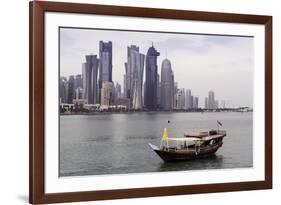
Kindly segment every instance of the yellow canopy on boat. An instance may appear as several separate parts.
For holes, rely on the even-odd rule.
[[[168,128],[164,128],[164,130],[162,138],[163,141],[168,141],[169,139],[169,135],[167,129]]]

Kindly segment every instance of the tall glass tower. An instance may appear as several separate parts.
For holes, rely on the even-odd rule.
[[[191,96],[191,91],[192,90],[188,89],[186,91],[186,104],[185,108],[188,109],[192,109],[193,107],[193,102],[191,100],[192,94]]]
[[[107,42],[100,41],[99,44],[99,84],[99,94],[102,87],[102,82],[112,82],[112,43],[111,41]],[[100,101],[100,97],[99,95],[99,99]]]
[[[69,75],[68,86],[68,101],[67,99],[68,104],[72,104],[73,102],[73,100],[75,96],[74,97],[75,93],[74,94],[75,90],[74,88],[75,80],[75,79],[73,75],[71,75],[70,77]]]
[[[68,82],[66,77],[60,77],[60,92],[59,90],[60,96],[60,103],[67,103],[68,101]]]
[[[139,47],[135,46],[136,45],[131,45],[131,46],[127,48],[127,62],[125,63],[126,75],[126,97],[130,99],[130,108],[133,109],[137,110],[138,109],[142,109],[142,104],[143,106],[142,99],[142,91],[143,79],[144,61],[145,55],[140,53],[139,52]]]
[[[152,45],[148,50],[146,57],[146,81],[145,86],[146,84],[145,95],[145,107],[150,110],[155,110],[157,107],[157,73],[158,75],[157,68],[157,56],[161,55],[160,54]]]
[[[214,91],[210,90],[208,93],[208,109],[215,109],[215,95]]]
[[[99,59],[98,61],[97,55],[87,55],[86,58],[86,63],[84,63],[82,68],[83,80],[84,99],[86,99],[89,105],[90,104],[97,104],[98,102],[98,89],[97,85],[98,65]]]
[[[166,59],[165,58],[162,62],[161,69],[161,102],[161,109],[166,110],[172,110],[173,106],[173,99],[174,101],[173,94],[174,85],[173,78],[173,73],[170,60]]]

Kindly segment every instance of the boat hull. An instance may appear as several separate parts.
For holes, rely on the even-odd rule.
[[[209,157],[216,153],[217,150],[221,147],[223,143],[221,142],[218,143],[209,147],[207,147],[203,149],[195,151],[196,150],[182,151],[171,150],[157,149],[153,149],[161,158],[162,159],[167,162],[180,161],[196,159]]]

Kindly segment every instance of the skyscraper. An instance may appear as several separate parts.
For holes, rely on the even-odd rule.
[[[127,92],[126,94],[127,90],[126,83],[127,82],[126,78],[126,74],[124,74],[123,77],[123,96],[121,97],[127,98]]]
[[[160,76],[157,72],[157,108],[161,107],[160,106],[161,96],[161,87]]]
[[[176,94],[175,89],[174,74],[172,70],[171,75],[171,82],[172,80],[171,84],[172,88],[171,86],[171,98],[172,102],[171,107],[173,110],[175,106],[175,92]]]
[[[146,57],[146,82],[145,103],[145,107],[150,110],[153,110],[157,108],[157,73],[158,75],[157,68],[157,56],[161,55],[160,54],[152,45],[148,50]]]
[[[99,59],[98,61],[97,55],[87,55],[86,58],[86,63],[85,63],[82,65],[83,83],[84,99],[86,99],[89,105],[90,104],[97,104],[98,102],[98,89],[97,85],[98,65]]]
[[[214,91],[210,90],[208,93],[208,109],[215,109],[215,95]]]
[[[198,97],[193,97],[193,109],[198,109],[199,100]]]
[[[60,103],[67,103],[68,101],[68,82],[66,77],[60,77],[60,88],[59,93],[60,91],[59,96],[60,94]]]
[[[75,89],[80,88],[78,87],[82,88],[83,87],[82,76],[83,75],[79,74],[75,76],[75,86],[74,84]]]
[[[174,99],[173,108],[177,108],[178,103],[177,99],[178,91],[178,86],[177,82],[174,82],[174,94],[173,92],[174,96]]]
[[[175,97],[175,107],[176,109],[180,109],[180,102],[179,104],[180,100],[180,93],[179,89],[177,89]]]
[[[110,105],[110,101],[112,97],[112,93],[113,83],[111,82],[105,81],[104,80],[102,84],[101,95],[101,106],[108,106]]]
[[[73,102],[74,97],[75,99],[75,88],[74,90],[75,79],[73,75],[71,75],[70,77],[69,75],[68,86],[68,98],[67,102],[68,104],[72,104]]]
[[[127,62],[125,62],[125,85],[126,89],[125,94],[126,92],[126,97],[131,99],[132,95],[133,79],[133,72],[135,62],[134,61],[133,54],[134,50],[135,52],[139,52],[139,47],[138,47],[134,45],[129,46],[131,47],[127,47]]]
[[[186,101],[185,108],[188,109],[192,109],[193,107],[193,103],[191,97],[192,97],[191,92],[190,88],[189,90],[188,88],[186,91]]]
[[[112,82],[112,42],[110,41],[106,43],[107,42],[100,41],[99,44],[99,90],[101,90],[103,81]]]
[[[135,46],[136,45],[131,45],[131,46],[127,48],[127,61],[125,64],[125,68],[126,74],[125,78],[126,92],[126,97],[130,99],[130,108],[135,109],[141,109],[142,107],[142,91],[143,79],[144,61],[145,55],[140,53],[139,52],[139,47]]]
[[[179,89],[181,90],[181,98],[180,107],[181,109],[185,109],[185,103],[186,99],[185,94],[185,89],[183,88]]]
[[[83,98],[86,99],[86,95],[85,91],[86,87],[86,63],[84,63],[86,62],[82,63],[82,82],[83,94]]]
[[[145,104],[146,100],[146,83],[144,80],[143,89],[143,106]]]
[[[178,89],[176,95],[176,107],[177,109],[181,109],[181,98],[182,94],[181,96],[182,93],[180,89]]]
[[[82,76],[83,75],[79,74],[75,76],[74,87],[75,93],[74,98],[77,99],[81,99],[83,98],[83,93],[81,94],[82,96],[77,96],[78,93],[81,92],[83,92],[82,88],[83,87]],[[77,93],[77,89],[80,91],[78,92]]]
[[[174,91],[173,92],[174,86],[173,77],[173,73],[170,60],[166,59],[165,58],[162,62],[161,69],[161,109],[166,110],[172,110],[173,108],[173,103],[174,99],[173,95]]]
[[[177,98],[176,102],[177,102],[176,108],[179,109],[184,109],[185,107],[185,89],[183,88],[179,89],[178,89],[176,97]]]
[[[80,87],[79,87],[75,89],[75,99],[79,100],[77,99],[83,99],[83,89]]]
[[[190,109],[193,109],[194,107],[193,108],[194,104],[194,96],[191,95],[190,98],[191,105]]]
[[[117,82],[115,87],[116,93],[116,98],[121,98],[122,96],[121,92],[122,94],[121,85]]]
[[[208,97],[205,97],[205,109],[209,109],[209,106]]]

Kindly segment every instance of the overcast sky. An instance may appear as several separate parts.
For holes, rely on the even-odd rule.
[[[210,89],[215,92],[215,98],[219,100],[225,100],[228,106],[252,106],[253,100],[253,81],[254,59],[254,45],[252,37],[247,37],[203,35],[166,33],[139,32],[131,31],[118,31],[87,29],[80,29],[60,28],[60,76],[66,76],[80,74],[82,73],[82,63],[85,62],[85,55],[99,53],[99,40],[112,41],[113,47],[113,82],[117,82],[123,86],[123,76],[125,72],[124,62],[127,60],[127,46],[136,45],[140,47],[140,52],[146,55],[148,49],[153,42],[154,47],[161,53],[158,59],[158,73],[161,74],[161,64],[163,59],[168,58],[171,62],[175,77],[175,82],[178,82],[179,88],[191,89],[193,95],[199,97],[199,105],[204,107],[204,99]]]

